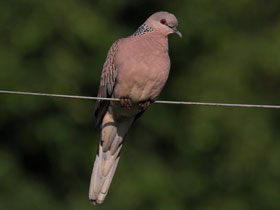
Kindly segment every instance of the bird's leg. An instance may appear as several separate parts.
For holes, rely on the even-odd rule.
[[[121,107],[124,107],[130,109],[132,106],[132,100],[128,97],[121,97],[120,99],[120,103]]]
[[[153,102],[153,101],[149,99],[145,101],[139,103],[139,107],[140,106],[142,110],[146,110]]]

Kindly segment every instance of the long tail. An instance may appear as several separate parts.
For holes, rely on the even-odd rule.
[[[108,111],[103,118],[101,133],[101,140],[99,144],[99,147],[94,164],[91,177],[89,193],[89,199],[93,205],[104,203],[103,202],[106,196],[116,169],[120,157],[120,153],[123,143],[123,141],[131,124],[132,124],[133,119],[121,122],[120,123],[114,122],[112,115]]]

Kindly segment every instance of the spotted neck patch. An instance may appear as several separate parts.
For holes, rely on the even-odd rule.
[[[144,23],[145,24],[143,24],[134,32],[133,36],[140,36],[153,31],[153,28],[148,25]]]

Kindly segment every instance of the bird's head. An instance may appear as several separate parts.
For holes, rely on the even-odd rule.
[[[145,23],[150,26],[157,32],[164,35],[165,36],[169,35],[167,34],[175,33],[180,37],[182,37],[182,35],[177,29],[178,22],[176,17],[173,14],[163,11],[159,12],[157,12],[152,15],[147,19]]]

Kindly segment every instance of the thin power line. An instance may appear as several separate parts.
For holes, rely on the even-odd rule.
[[[259,108],[276,109],[280,109],[280,105],[268,105],[248,104],[240,104],[220,103],[215,103],[195,102],[175,101],[160,101],[158,100],[153,103],[165,104],[169,104],[186,105],[192,105],[207,106],[226,107],[234,107],[253,108]],[[38,96],[56,97],[63,98],[86,99],[84,100],[99,100],[116,101],[120,101],[120,99],[116,98],[108,98],[96,97],[84,96],[68,95],[58,94],[38,93],[32,92],[12,91],[0,90],[0,93],[7,94],[27,95]]]

